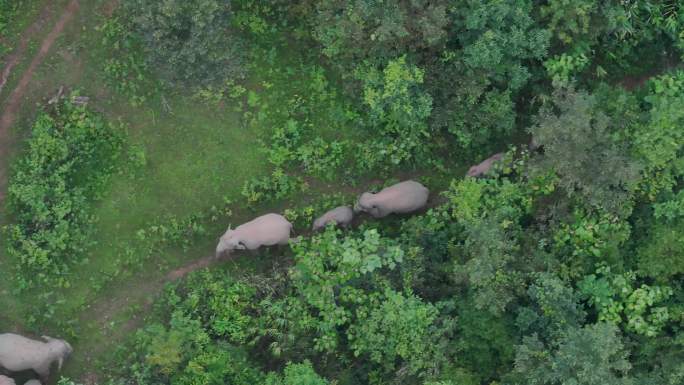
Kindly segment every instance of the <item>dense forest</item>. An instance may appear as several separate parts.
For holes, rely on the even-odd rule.
[[[107,12],[89,15],[93,25],[73,50],[92,50],[90,85],[41,90],[44,102],[16,124],[16,154],[11,159],[3,213],[1,290],[0,333],[14,331],[65,338],[75,347],[59,384],[288,385],[414,384],[429,385],[684,385],[684,67],[684,3],[677,0],[164,0],[120,0]],[[417,211],[384,216],[356,213],[350,225],[311,230],[314,220],[332,207],[359,205],[361,192],[376,192],[408,179],[429,187],[429,202]],[[281,213],[294,227],[289,244],[213,257],[213,248],[226,230],[268,212]],[[126,287],[150,299],[101,327],[88,318],[122,302],[96,302]],[[21,16],[22,2],[0,1],[0,37]],[[201,114],[203,129],[183,122]],[[0,53],[13,51],[11,39],[3,40]],[[177,167],[174,158],[189,157],[186,168]],[[181,128],[169,135],[158,123]]]

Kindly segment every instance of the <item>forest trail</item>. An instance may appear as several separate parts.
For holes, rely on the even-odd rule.
[[[16,87],[11,93],[8,98],[0,119],[0,158],[4,160],[9,148],[9,130],[15,119],[17,113],[21,106],[23,98],[36,70],[41,64],[68,23],[72,20],[79,8],[79,0],[72,0],[68,5],[52,29],[43,40],[39,50],[33,58],[28,68],[23,74]],[[38,20],[34,23],[24,32],[17,50],[10,57],[3,70],[0,85],[0,92],[5,85],[13,67],[17,65],[25,54],[30,40],[41,28],[49,14],[50,2],[47,3]],[[0,204],[4,201],[7,178],[7,164],[0,164]]]
[[[18,44],[13,52],[6,58],[4,66],[0,75],[0,95],[8,80],[12,70],[21,60],[26,55],[26,51],[29,43],[44,26],[50,18],[51,10],[50,3],[44,6],[36,20],[22,33]]]
[[[100,332],[101,337],[109,341],[120,341],[143,326],[146,315],[150,314],[152,306],[157,295],[161,293],[165,284],[178,280],[195,271],[208,267],[217,263],[226,262],[226,259],[218,259],[211,255],[190,262],[168,273],[164,276],[141,281],[137,279],[134,285],[118,286],[119,290],[94,303],[89,309],[81,314],[80,324],[84,325],[88,324]],[[96,367],[94,360],[101,356],[104,351],[111,348],[111,344],[100,341],[92,341],[78,345],[79,353],[90,369]],[[85,371],[80,380],[86,385],[96,385],[101,380],[95,371]],[[124,313],[128,314],[131,309],[135,309],[124,322],[118,321]]]

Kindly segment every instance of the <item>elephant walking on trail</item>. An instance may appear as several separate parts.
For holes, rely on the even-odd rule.
[[[491,168],[495,163],[503,159],[504,153],[497,153],[486,159],[480,163],[471,167],[470,168],[467,173],[467,176],[474,177],[479,177],[485,175]]]
[[[347,206],[341,206],[330,210],[318,218],[314,221],[312,230],[317,231],[322,229],[330,223],[334,223],[338,226],[346,227],[350,225],[353,218],[353,211],[351,207]]]
[[[8,333],[0,334],[0,366],[12,372],[17,372],[27,370],[33,370],[40,376],[42,381],[46,382],[49,376],[51,365],[56,362],[58,366],[58,370],[61,370],[63,363],[73,351],[71,345],[64,340],[52,338],[47,336],[42,336],[45,342],[33,340],[16,334]]]
[[[393,213],[400,214],[404,214],[414,212],[423,208],[427,203],[429,195],[429,190],[424,186],[416,181],[408,180],[388,187],[375,194],[368,192],[363,193],[359,198],[354,208],[354,212],[366,212],[375,218],[381,218]]]
[[[284,217],[278,214],[271,213],[256,218],[249,222],[243,224],[234,229],[228,229],[220,239],[216,249],[216,257],[218,258],[225,253],[229,253],[235,250],[255,250],[263,246],[283,245],[287,245],[289,241],[292,228],[292,224]]]

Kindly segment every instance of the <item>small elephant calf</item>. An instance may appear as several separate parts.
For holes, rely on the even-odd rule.
[[[488,158],[477,165],[471,167],[467,172],[467,176],[474,177],[479,177],[485,175],[490,170],[494,163],[502,160],[505,153],[497,153]]]
[[[329,211],[324,214],[315,220],[313,224],[313,231],[318,231],[320,230],[330,223],[334,223],[337,225],[345,228],[350,225],[353,218],[353,211],[351,207],[347,206],[340,206]]]

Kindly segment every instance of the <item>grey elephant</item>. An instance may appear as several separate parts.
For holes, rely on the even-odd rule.
[[[486,159],[480,163],[474,166],[470,167],[466,175],[472,177],[479,177],[485,175],[490,170],[494,163],[502,160],[505,153],[497,153]]]
[[[271,213],[256,218],[249,222],[243,224],[234,229],[228,229],[220,239],[216,249],[216,257],[218,258],[225,253],[229,253],[234,250],[255,250],[262,246],[285,245],[289,242],[292,225],[286,218],[278,214]]]
[[[13,379],[3,375],[0,375],[0,385],[16,385],[15,381]]]
[[[346,227],[350,225],[353,218],[353,209],[349,206],[341,206],[330,210],[315,220],[313,224],[312,230],[317,231],[323,228],[330,223],[334,223],[338,226]]]
[[[35,379],[33,379],[28,381],[23,385],[42,385],[41,382]]]
[[[42,336],[45,342],[37,341],[15,334],[10,333],[0,334],[0,366],[12,372],[17,372],[25,370],[33,370],[40,376],[43,382],[48,379],[51,365],[56,362],[59,370],[61,370],[63,363],[73,351],[71,345],[64,340],[52,338],[47,336]]]
[[[354,212],[366,212],[375,218],[381,218],[393,213],[400,214],[410,213],[421,209],[426,205],[429,195],[429,190],[421,184],[412,180],[408,180],[388,187],[375,194],[367,192],[363,193],[359,198],[354,208]]]

